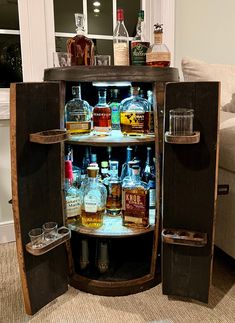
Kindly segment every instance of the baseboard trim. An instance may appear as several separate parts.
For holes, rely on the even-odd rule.
[[[0,222],[0,244],[15,241],[15,235],[14,226],[14,222],[12,221],[6,221],[4,222]]]

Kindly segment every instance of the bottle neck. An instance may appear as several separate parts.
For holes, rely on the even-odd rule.
[[[132,171],[131,178],[133,182],[140,182],[140,170],[132,169]]]
[[[163,33],[161,32],[154,32],[154,44],[159,45],[161,45],[163,40]]]
[[[79,86],[75,86],[73,87],[72,88],[72,93],[75,99],[76,98],[77,98],[81,100],[81,87]]]
[[[91,185],[93,185],[97,183],[97,177],[88,177],[88,183]]]
[[[152,157],[152,149],[147,149],[147,153],[146,164],[150,164],[151,163],[153,158]]]
[[[128,165],[128,162],[132,160],[132,149],[127,149],[127,153],[126,162]]]
[[[143,31],[142,24],[143,26],[143,21],[141,17],[138,17],[138,21],[136,27],[136,37],[135,35],[134,40],[142,40],[142,35]]]
[[[98,94],[99,99],[98,102],[99,105],[106,105],[106,91],[99,91]]]

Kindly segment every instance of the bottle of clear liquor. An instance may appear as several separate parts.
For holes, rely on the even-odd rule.
[[[71,54],[71,64],[72,66],[77,65],[94,65],[94,44],[92,40],[86,37],[84,19],[84,15],[80,13],[75,13],[75,23],[77,28],[76,29],[77,34],[73,37],[68,39],[67,44],[67,52]]]
[[[124,22],[124,14],[123,9],[118,9],[117,12],[117,23],[114,31],[113,38],[114,61],[114,65],[129,65],[129,35]]]
[[[91,130],[91,108],[88,102],[84,100],[81,99],[81,86],[79,85],[77,86],[73,86],[72,89],[73,99],[67,102],[65,106],[65,126],[68,132],[71,134],[89,133]]]
[[[131,91],[132,93],[131,97],[127,98],[123,100],[122,101],[120,105],[120,120],[121,132],[126,135],[139,135],[144,133],[145,132],[144,123],[145,116],[145,112],[149,110],[151,108],[149,107],[150,103],[147,100],[139,96],[139,88],[137,87],[132,87]]]
[[[111,122],[112,130],[119,130],[120,128],[120,110],[119,112],[120,101],[118,97],[119,95],[119,90],[117,89],[111,89],[110,92],[111,96],[109,105],[111,109]]]
[[[134,227],[138,228],[149,227],[149,189],[148,185],[140,180],[140,167],[137,165],[132,165],[132,174],[130,180],[123,182],[122,189],[122,221],[124,226]]]
[[[105,210],[107,196],[107,192],[105,186],[99,182],[97,177],[99,168],[97,167],[87,167],[88,180],[85,185],[83,193],[82,207],[81,218],[82,225],[94,228],[98,228],[102,226],[103,222],[103,217]]]
[[[108,191],[106,207],[107,213],[107,215],[114,216],[116,216],[120,214],[122,205],[121,199],[122,195],[122,190],[121,181],[118,176],[118,161],[110,161],[110,176],[106,181],[106,186]]]
[[[111,126],[111,111],[110,107],[106,102],[106,89],[99,89],[98,92],[98,102],[96,106],[94,107],[93,112],[93,130],[94,134],[99,135],[108,135],[110,134],[112,129]]]
[[[163,29],[162,24],[157,23],[154,27],[154,44],[149,47],[146,54],[146,65],[150,66],[159,67],[169,67],[170,65],[171,57],[170,52],[168,48],[163,42]]]
[[[152,147],[147,147],[147,156],[146,160],[145,165],[142,172],[142,180],[148,184],[149,188],[149,208],[151,209],[155,209],[156,207],[156,170],[155,163],[153,159]]]

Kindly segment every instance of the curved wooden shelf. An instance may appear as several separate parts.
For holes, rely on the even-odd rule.
[[[40,132],[30,134],[29,136],[30,138],[30,142],[32,142],[40,144],[54,144],[62,142],[68,139],[69,137],[69,135],[66,130],[56,129],[51,129],[53,130],[48,130]]]
[[[205,233],[192,231],[181,229],[163,229],[162,234],[162,238],[164,243],[182,245],[194,247],[202,247],[206,246],[207,242],[207,234]]]
[[[154,230],[155,226],[155,215],[153,214],[154,215],[150,215],[150,223],[149,227],[145,228],[138,229],[134,228],[126,227],[122,225],[122,220],[121,216],[113,217],[107,216],[105,215],[103,220],[103,224],[100,228],[94,229],[96,228],[91,228],[85,227],[80,224],[74,225],[69,225],[69,229],[70,229],[79,233],[82,234],[99,238],[115,238],[132,237],[140,235],[145,234]]]
[[[194,135],[184,136],[178,136],[169,134],[169,132],[166,132],[165,135],[165,142],[173,144],[195,144],[200,142],[200,132],[197,131],[192,134]]]
[[[113,130],[109,136],[97,136],[92,134],[71,135],[67,141],[67,143],[72,144],[96,146],[106,146],[108,145],[113,146],[142,145],[150,143],[153,143],[155,140],[155,135],[147,135],[131,136],[127,136],[123,135],[120,131],[114,130]]]
[[[177,68],[162,68],[143,66],[74,66],[68,67],[62,67],[45,69],[44,74],[44,81],[53,81],[58,80],[65,81],[87,82],[104,81],[130,81],[134,80],[136,82],[153,82],[157,81],[164,82],[169,82],[167,81],[175,82],[179,81],[179,77]]]

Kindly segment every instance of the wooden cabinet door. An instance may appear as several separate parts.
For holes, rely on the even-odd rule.
[[[66,250],[64,244],[41,256],[33,256],[26,251],[25,246],[29,241],[28,232],[33,228],[41,227],[44,222],[55,221],[59,226],[63,225],[63,194],[62,189],[63,185],[63,144],[59,143],[48,145],[39,144],[30,142],[29,134],[51,129],[59,129],[63,127],[64,105],[64,93],[62,84],[58,82],[44,82],[42,83],[18,83],[11,86],[10,100],[11,108],[10,112],[11,118],[11,143],[12,177],[13,205],[17,250],[25,306],[27,314],[33,314],[45,305],[63,293],[68,289],[67,260]]]
[[[212,272],[215,210],[217,194],[218,148],[218,125],[219,103],[219,82],[208,82],[184,83],[167,83],[165,98],[165,113],[164,132],[169,130],[169,110],[177,108],[194,108],[194,129],[200,132],[200,142],[195,144],[173,144],[164,142],[163,159],[163,229],[170,229],[165,234],[169,233],[169,241],[162,242],[163,259],[162,263],[163,275],[163,294],[176,295],[195,299],[208,303],[209,290]],[[199,246],[197,238],[202,233],[208,240]],[[189,245],[184,245],[185,236],[187,241],[187,232],[189,239]],[[190,234],[199,231],[199,235]],[[176,231],[176,239],[173,235]]]

